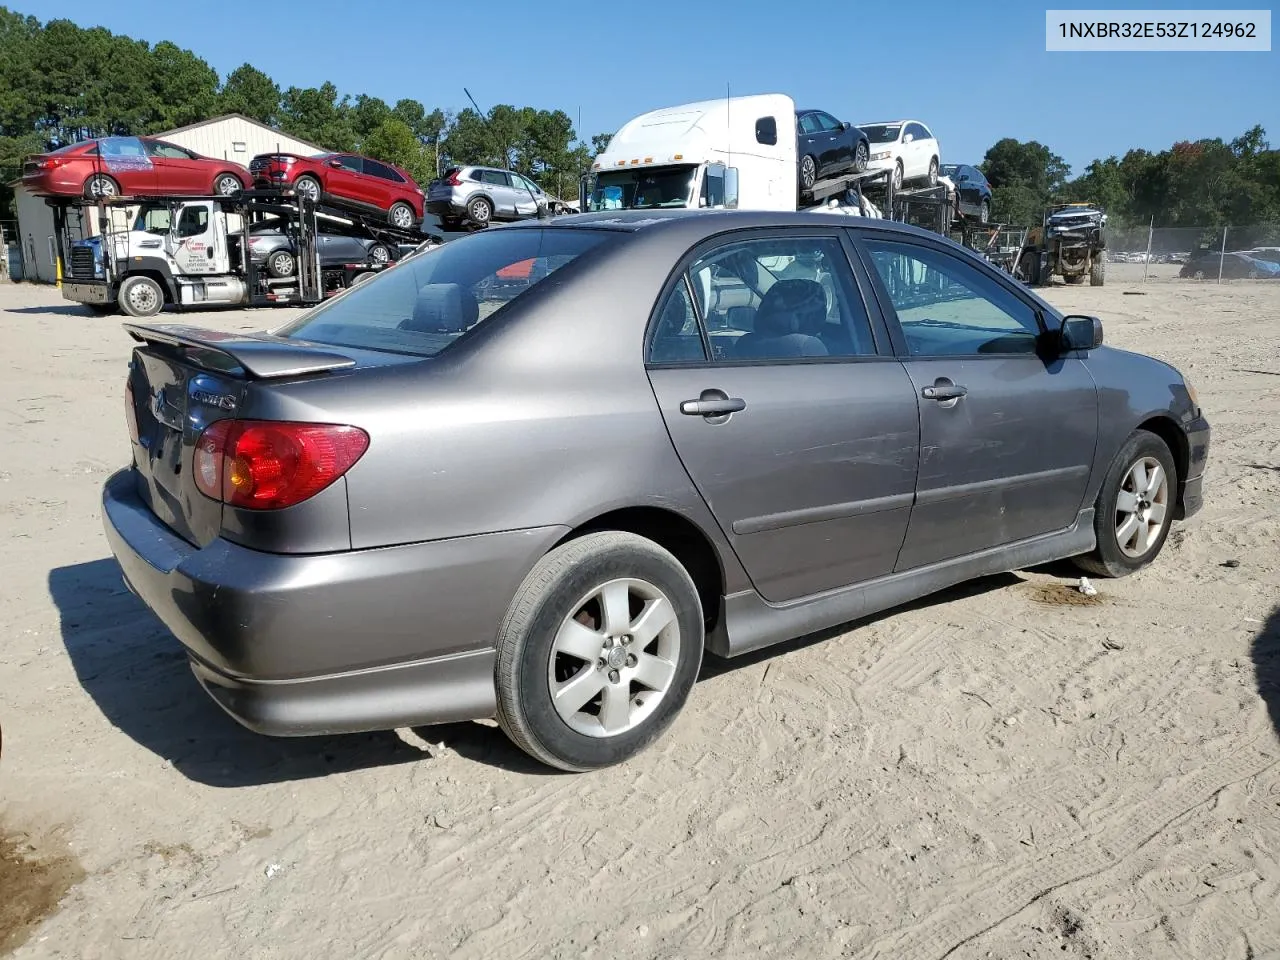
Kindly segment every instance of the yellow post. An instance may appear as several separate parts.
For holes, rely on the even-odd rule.
[[[62,285],[63,272],[62,259],[60,256],[56,256],[55,259],[56,281],[56,286],[59,290]]]

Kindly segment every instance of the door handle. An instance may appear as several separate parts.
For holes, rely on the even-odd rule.
[[[956,400],[967,395],[967,387],[950,383],[940,383],[924,387],[920,393],[923,398],[942,402]]]
[[[746,406],[745,400],[740,398],[720,397],[705,397],[701,399],[683,401],[680,405],[680,410],[682,414],[694,416],[715,417],[742,411]]]

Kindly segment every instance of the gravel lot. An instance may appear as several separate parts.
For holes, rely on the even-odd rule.
[[[1103,316],[1109,342],[1174,361],[1195,381],[1215,431],[1203,513],[1176,528],[1155,567],[1082,596],[1066,567],[991,578],[848,629],[731,663],[710,660],[683,716],[658,746],[626,766],[584,776],[556,775],[530,762],[486,722],[339,739],[267,740],[238,728],[197,688],[175,640],[123,587],[100,528],[99,485],[128,456],[121,395],[130,342],[115,317],[97,318],[44,287],[0,285],[0,537],[0,726],[0,954],[17,943],[16,958],[459,957],[463,958],[776,956],[934,958],[1280,958],[1280,286],[1276,281],[1197,284],[1160,277],[1142,287],[1140,265],[1110,264],[1107,287],[1055,287],[1048,297],[1062,307]],[[189,321],[228,329],[272,327],[293,313],[283,311],[200,314]]]

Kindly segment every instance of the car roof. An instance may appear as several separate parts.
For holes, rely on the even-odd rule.
[[[534,218],[503,225],[493,229],[504,230],[539,229],[585,229],[606,230],[637,234],[702,225],[703,229],[697,232],[709,237],[728,230],[776,227],[811,227],[824,225],[843,228],[856,227],[863,230],[955,242],[935,232],[903,222],[873,218],[863,218],[853,224],[847,215],[795,211],[699,210],[686,208],[665,210],[625,210],[582,213],[542,220]]]

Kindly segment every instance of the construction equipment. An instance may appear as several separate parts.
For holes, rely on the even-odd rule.
[[[1067,284],[1080,284],[1088,277],[1092,286],[1103,286],[1105,276],[1105,230],[1107,215],[1098,205],[1087,203],[1061,203],[1050,206],[1045,212],[1041,225],[1028,230],[1014,275],[1029,285],[1047,285],[1054,274],[1062,276]]]

